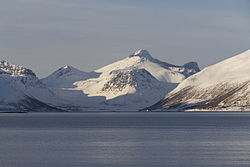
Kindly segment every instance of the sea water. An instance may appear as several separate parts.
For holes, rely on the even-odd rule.
[[[250,113],[185,113],[181,112],[173,113],[114,113],[43,113],[9,114],[0,114],[0,167],[155,167],[201,167],[206,166],[221,167],[250,166]]]

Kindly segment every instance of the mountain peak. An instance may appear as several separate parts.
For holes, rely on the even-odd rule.
[[[74,67],[70,65],[66,65],[62,68],[67,69],[74,69]]]
[[[62,67],[55,72],[53,73],[59,76],[61,76],[65,74],[72,73],[83,73],[81,71],[70,65],[66,65]]]
[[[72,72],[78,71],[77,72],[81,71],[76,68],[70,65],[66,65],[57,70],[60,72],[61,71],[67,72],[65,73]]]
[[[11,64],[6,61],[0,61],[0,74],[6,74],[16,76],[25,76],[29,75],[32,76],[36,76],[31,70],[21,66]]]
[[[197,63],[198,62],[190,62],[183,65],[183,66],[188,69],[192,69],[194,72],[192,74],[196,73],[200,71],[200,69]]]
[[[128,57],[133,57],[137,56],[142,58],[151,59],[152,59],[152,57],[148,51],[143,49],[141,49],[135,52],[131,55]]]
[[[139,49],[138,51],[134,52],[134,55],[148,55],[149,53],[147,50],[143,49]]]
[[[66,70],[69,71],[77,69],[70,65],[66,65],[63,67],[59,69],[64,70]]]

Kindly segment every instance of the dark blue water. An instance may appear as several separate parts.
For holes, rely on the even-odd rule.
[[[250,166],[250,113],[82,113],[31,113],[27,114],[0,114],[0,167],[90,167],[182,167],[206,167],[210,166],[227,167],[238,167]]]

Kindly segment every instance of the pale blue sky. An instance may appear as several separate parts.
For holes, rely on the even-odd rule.
[[[31,68],[39,77],[43,77],[51,73],[60,67],[66,65],[72,65],[84,71],[91,71],[125,57],[140,48],[146,49],[156,58],[174,64],[181,65],[189,61],[197,61],[201,68],[215,63],[250,48],[250,0],[128,0],[0,0],[0,59]]]

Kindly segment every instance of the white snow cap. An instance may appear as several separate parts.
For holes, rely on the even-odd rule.
[[[55,72],[61,72],[65,73],[74,72],[81,72],[81,71],[74,67],[70,65],[64,65],[66,66],[62,67],[58,70]]]
[[[18,65],[14,65],[9,63],[6,61],[0,61],[0,74],[5,73],[3,74],[8,74],[14,76],[25,76],[29,75],[32,76],[36,76],[31,70],[24,67]]]
[[[209,66],[205,68],[200,72],[188,78],[181,83],[178,87],[178,89],[180,89],[187,86],[193,86],[206,87],[218,84],[219,83],[241,83],[250,80],[249,71],[250,73],[250,50],[247,50],[247,51],[232,57],[213,65]]]
[[[130,57],[138,56],[142,58],[152,59],[152,57],[148,51],[143,49],[141,49],[139,50],[135,52],[133,52],[135,53],[129,56]]]
[[[67,69],[69,69],[74,68],[72,66],[68,65],[67,65],[62,68]]]

